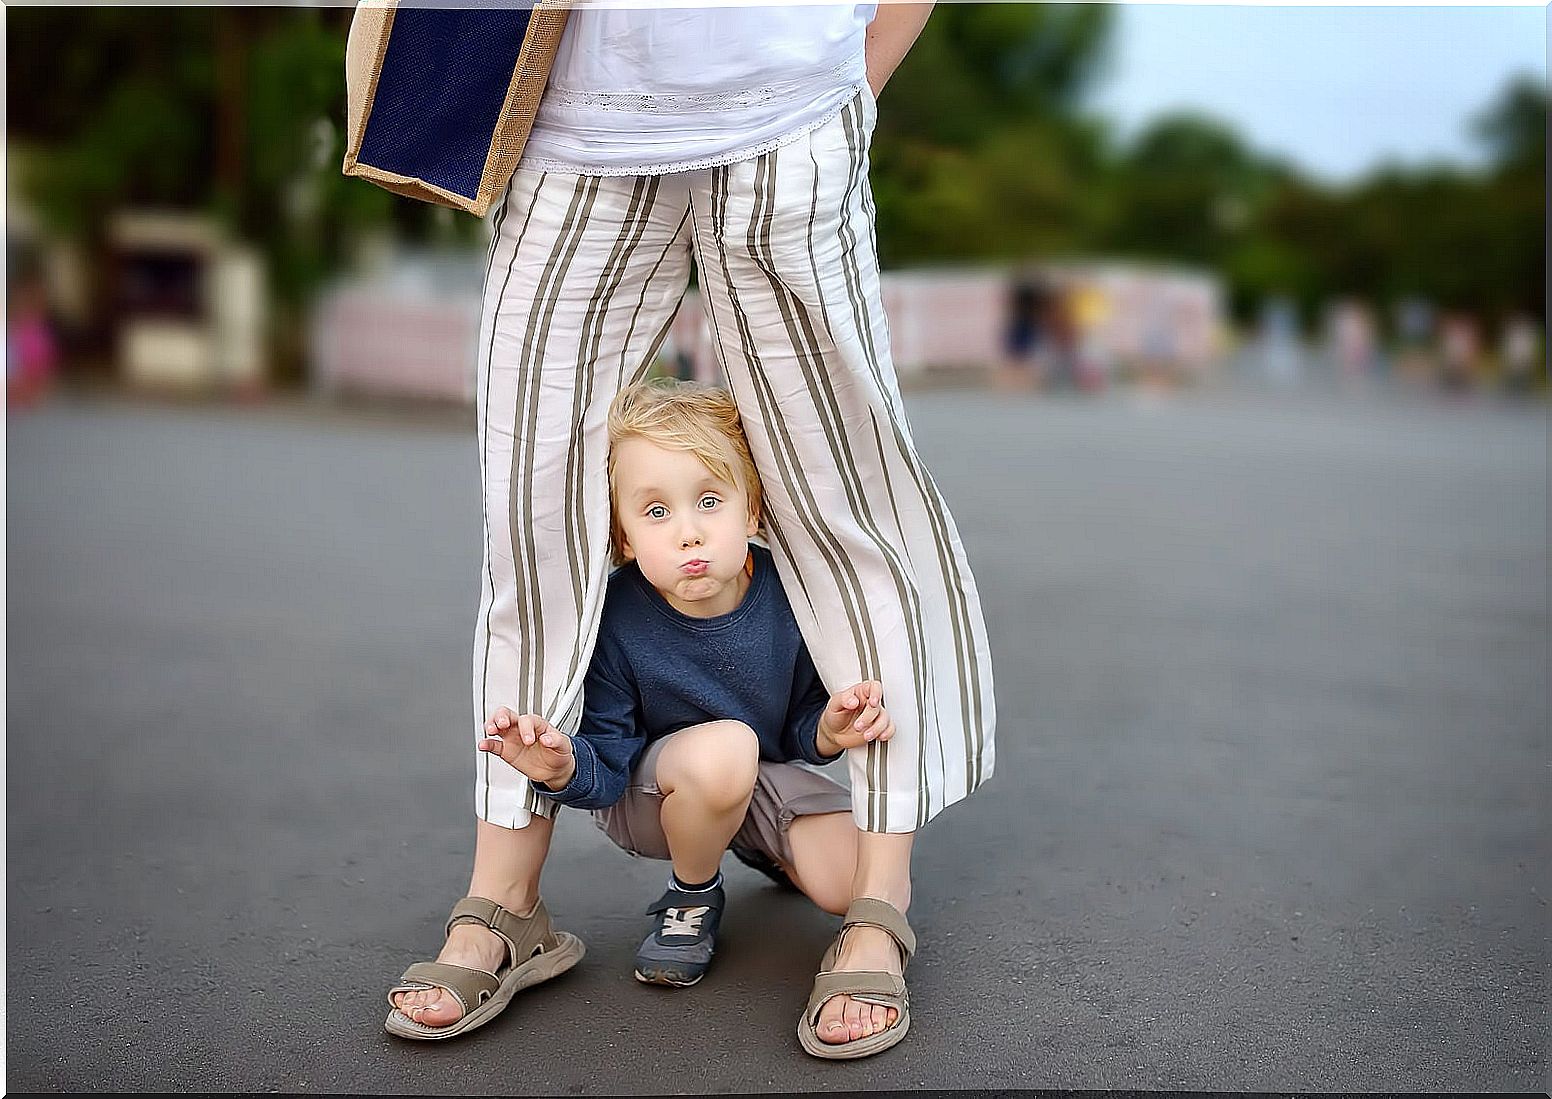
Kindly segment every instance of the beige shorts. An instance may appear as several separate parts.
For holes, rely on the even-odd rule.
[[[851,811],[851,792],[822,773],[802,765],[760,761],[756,783],[744,821],[729,844],[757,849],[786,866],[793,863],[788,831],[792,821],[801,816]],[[656,763],[669,736],[652,742],[637,763],[622,798],[609,808],[592,811],[596,824],[615,844],[633,855],[667,861],[671,856],[660,818],[664,796],[656,781]]]

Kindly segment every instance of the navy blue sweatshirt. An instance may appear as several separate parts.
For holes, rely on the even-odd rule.
[[[755,568],[743,600],[732,612],[708,618],[692,617],[674,609],[631,562],[617,570],[608,580],[598,640],[584,686],[584,711],[578,735],[572,740],[577,771],[565,787],[553,792],[535,782],[535,792],[576,808],[597,809],[612,805],[624,794],[631,771],[650,742],[689,726],[728,718],[746,723],[757,733],[762,761],[826,763],[840,756],[820,756],[816,744],[819,719],[830,697],[816,671],[797,626],[768,548],[751,543]]]

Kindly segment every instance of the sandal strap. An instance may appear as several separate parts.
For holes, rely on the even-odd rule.
[[[445,932],[449,933],[458,924],[474,922],[486,926],[506,942],[508,956],[502,970],[520,964],[538,952],[559,945],[554,935],[549,914],[541,898],[529,916],[521,916],[486,898],[467,895],[456,903],[446,923]]]
[[[821,1010],[826,1002],[839,995],[846,995],[860,1001],[894,1008],[903,1015],[908,1006],[908,993],[903,977],[880,971],[828,971],[819,973],[815,978],[807,1007],[807,1017],[811,1024],[816,1024]]]
[[[916,938],[905,917],[897,908],[882,899],[862,897],[852,901],[842,922],[841,932],[852,925],[865,925],[879,927],[891,935],[904,953],[903,962],[908,962],[916,950]],[[837,934],[837,945],[841,937]]]
[[[408,967],[397,984],[388,991],[389,1006],[394,1006],[393,996],[401,992],[410,992],[440,988],[448,991],[459,1000],[465,1014],[483,1003],[500,988],[500,980],[495,974],[485,971],[441,962],[415,962]]]

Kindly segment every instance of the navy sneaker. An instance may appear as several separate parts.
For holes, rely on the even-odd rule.
[[[686,987],[699,982],[709,966],[715,947],[715,937],[725,903],[725,895],[719,878],[717,885],[705,891],[686,892],[671,886],[646,912],[654,917],[654,928],[638,949],[635,962],[635,977],[642,982],[680,987]]]
[[[763,852],[753,848],[733,846],[729,849],[739,861],[763,874],[777,885],[789,890],[797,890],[796,886],[778,863]]]

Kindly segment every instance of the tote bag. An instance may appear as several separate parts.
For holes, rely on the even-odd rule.
[[[393,0],[360,0],[353,17],[346,48],[347,138],[343,170],[399,194],[484,216],[507,186],[521,156],[565,26],[568,8],[544,1],[529,8],[450,9],[412,6]]]

